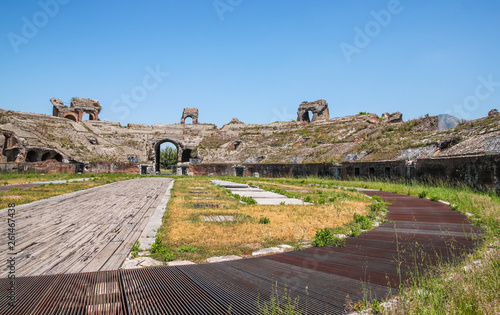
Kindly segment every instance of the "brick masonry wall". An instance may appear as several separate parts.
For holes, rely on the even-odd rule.
[[[112,173],[133,174],[140,174],[140,163],[116,162],[93,162],[88,164],[88,173]]]
[[[71,164],[52,161],[45,161],[41,162],[34,162],[16,163],[12,162],[8,163],[0,163],[0,172],[26,173],[75,173],[75,165]]]

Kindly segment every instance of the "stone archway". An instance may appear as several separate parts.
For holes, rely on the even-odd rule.
[[[302,102],[299,107],[297,114],[297,121],[311,122],[321,120],[329,120],[329,111],[327,102],[324,100],[318,100],[313,102]]]
[[[181,145],[177,142],[170,139],[164,139],[157,141],[154,145],[154,157],[155,173],[160,171],[160,160],[161,146],[162,144],[167,142],[173,144],[177,149],[177,162],[181,162],[182,153],[183,149],[182,151]]]
[[[78,122],[78,117],[77,117],[72,113],[67,113],[64,117],[64,118],[74,121],[74,122]]]
[[[185,124],[185,122],[187,118],[191,118],[192,120],[192,124],[197,124],[198,122],[198,108],[184,108],[182,117],[181,118],[181,124]]]
[[[26,156],[26,162],[37,162],[38,158],[37,152],[32,150],[30,152],[29,150]]]

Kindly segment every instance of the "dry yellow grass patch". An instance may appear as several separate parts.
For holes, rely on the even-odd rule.
[[[325,227],[336,227],[352,221],[353,213],[366,214],[368,202],[360,201],[337,200],[333,204],[304,206],[300,205],[282,205],[272,206],[244,205],[237,200],[224,194],[221,190],[208,181],[190,178],[176,180],[173,192],[173,197],[168,204],[166,217],[160,233],[166,245],[173,249],[187,245],[203,249],[205,258],[215,255],[230,254],[248,254],[255,248],[278,243],[293,243],[313,239],[316,231]],[[204,216],[231,215],[236,216],[237,222],[204,222]],[[194,205],[220,205],[220,208],[195,208]],[[259,220],[262,216],[270,219],[270,224],[260,224]],[[289,189],[304,189],[290,185]],[[193,259],[201,259],[201,256]]]

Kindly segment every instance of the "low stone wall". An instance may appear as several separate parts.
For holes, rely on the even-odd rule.
[[[44,162],[6,163],[0,163],[0,172],[19,173],[76,173],[80,172],[85,173],[115,173],[138,174],[140,173],[140,163],[131,163],[123,162],[119,163],[109,162],[95,162],[85,165],[81,163],[66,163],[54,161],[42,161]]]
[[[188,170],[195,175],[207,175],[211,174],[225,176],[235,175],[248,176],[252,176],[256,173],[264,177],[294,177],[317,176],[326,176],[330,177],[341,178],[341,173],[342,165],[338,164],[322,163],[313,163],[309,164],[244,164],[240,165],[226,164],[192,164]]]
[[[347,179],[356,177],[363,178],[381,178],[393,180],[444,181],[455,184],[462,183],[478,188],[486,187],[500,192],[500,155],[445,158],[431,158],[408,161],[403,160],[395,161],[360,162],[345,162],[341,164],[320,163],[310,164],[245,164],[241,165],[223,164],[198,164],[190,166],[189,171],[197,175],[252,176],[256,173],[263,177],[296,177],[315,176]]]
[[[16,163],[12,162],[8,163],[0,163],[0,172],[19,173],[44,173],[42,174],[51,173],[76,173],[76,168],[74,164],[65,163],[53,161],[44,161],[42,162],[34,162]]]
[[[353,177],[374,178],[400,179],[407,177],[406,173],[406,169],[407,161],[403,160],[399,161],[388,161],[366,162],[344,162],[342,165],[342,178],[345,179]]]
[[[417,161],[417,179],[424,181],[446,181],[462,183],[478,188],[483,187],[487,187],[500,192],[500,155],[463,157],[447,158],[423,159]]]
[[[116,162],[92,162],[87,165],[85,172],[92,173],[112,173],[133,174],[140,174],[140,163]]]

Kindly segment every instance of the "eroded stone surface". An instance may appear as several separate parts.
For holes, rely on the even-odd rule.
[[[302,102],[299,107],[297,114],[297,121],[302,122],[300,121],[311,122],[323,120],[329,120],[329,113],[328,104],[325,100],[321,99],[313,102]],[[312,112],[312,117],[309,117],[309,111]]]
[[[137,257],[139,258],[125,260],[121,268],[124,269],[128,269],[141,268],[155,266],[162,266],[165,264],[162,262],[154,259],[150,257]]]
[[[228,256],[223,256],[211,257],[206,260],[208,263],[212,263],[228,261],[240,259],[242,259],[242,257],[234,255],[226,255]]]
[[[280,253],[294,249],[293,247],[289,245],[283,244],[284,245],[279,245],[275,247],[272,247],[261,249],[252,253],[252,256],[257,256],[273,254]]]
[[[166,266],[179,266],[188,265],[192,265],[197,264],[191,261],[185,260],[177,260],[175,261],[167,262]]]
[[[198,108],[184,108],[183,113],[181,119],[181,124],[184,124],[186,118],[192,118],[192,122],[193,124],[197,124],[198,122]]]

